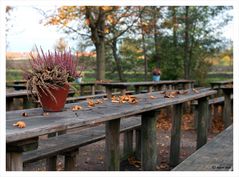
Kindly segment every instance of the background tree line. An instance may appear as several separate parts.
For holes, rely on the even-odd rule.
[[[225,6],[125,6],[63,6],[52,12],[42,12],[45,18],[43,23],[46,25],[56,25],[70,37],[75,40],[79,40],[79,45],[77,49],[85,50],[90,48],[96,52],[96,80],[105,80],[105,72],[117,73],[119,81],[128,81],[123,73],[128,72],[144,71],[144,78],[141,80],[151,80],[151,72],[153,67],[160,67],[162,72],[162,79],[176,79],[181,78],[203,80],[206,76],[208,69],[211,64],[210,59],[217,56],[226,51],[232,55],[232,48],[230,41],[226,41],[222,36],[222,29],[232,18],[227,12],[233,7]]]

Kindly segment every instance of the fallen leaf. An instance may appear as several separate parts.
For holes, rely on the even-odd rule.
[[[152,99],[156,99],[157,97],[151,95],[150,98]]]
[[[21,121],[16,122],[18,123],[13,124],[13,126],[16,126],[20,128],[25,128],[26,126],[25,122]]]
[[[48,116],[50,114],[47,112],[43,112],[42,115],[44,116]]]
[[[76,105],[72,107],[72,111],[82,110],[81,109],[83,108],[81,106],[77,105]]]
[[[95,105],[94,101],[92,100],[88,100],[88,107],[94,107]]]
[[[95,104],[102,104],[104,102],[102,100],[98,99],[95,101]]]

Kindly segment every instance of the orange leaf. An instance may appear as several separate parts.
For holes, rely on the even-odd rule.
[[[20,128],[25,128],[26,126],[25,122],[21,121],[16,122],[18,123],[13,124],[13,126],[16,126]]]

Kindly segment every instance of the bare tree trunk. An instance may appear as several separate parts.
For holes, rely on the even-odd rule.
[[[98,13],[98,18],[94,20],[93,13],[93,7],[87,6],[86,7],[86,18],[89,19],[90,19],[91,23],[90,22],[89,26],[91,30],[91,38],[96,48],[96,79],[99,80],[104,80],[105,78],[105,36],[104,32],[105,26],[105,15],[103,11],[102,11],[100,7]]]
[[[161,61],[160,56],[160,50],[159,37],[158,33],[159,34],[157,25],[158,17],[159,10],[158,7],[153,7],[153,28],[154,40],[155,54],[154,58],[155,56],[155,59],[157,67],[161,68],[160,67],[160,62],[161,64],[160,59]]]
[[[97,65],[96,72],[96,80],[104,80],[105,78],[105,45],[104,41],[100,41],[102,42],[95,44],[96,50],[96,67]]]
[[[184,42],[184,77],[185,79],[189,79],[189,6],[186,6],[185,9],[185,30],[184,35],[185,33]]]
[[[140,22],[141,30],[142,42],[144,61],[144,80],[147,81],[148,75],[148,64],[146,52],[145,37],[145,33],[143,29],[143,20],[141,12],[140,15]],[[140,9],[139,10],[140,12]]]
[[[124,81],[123,76],[121,64],[121,60],[118,54],[117,53],[117,41],[114,40],[112,43],[112,47],[111,45],[113,53],[113,57],[114,57],[117,69],[119,79],[121,82]]]
[[[144,71],[145,75],[144,78],[145,76],[144,80],[147,81],[148,77],[148,63],[146,53],[145,37],[145,36],[144,32],[142,32],[142,36],[143,48],[144,62]]]

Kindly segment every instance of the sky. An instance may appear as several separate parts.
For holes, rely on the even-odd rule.
[[[11,12],[11,18],[10,23],[14,26],[10,30],[7,39],[8,44],[7,51],[22,52],[28,52],[32,50],[35,45],[40,46],[46,50],[53,49],[56,42],[59,38],[64,37],[68,44],[71,48],[76,45],[76,40],[75,42],[70,39],[68,39],[64,33],[59,32],[55,26],[45,26],[39,23],[43,17],[38,11],[31,6],[19,6],[14,8],[14,11]],[[233,24],[231,21],[224,29],[224,36],[229,39],[233,39]],[[48,10],[56,8],[52,6],[41,6],[40,9]]]
[[[11,18],[10,22],[12,25],[12,29],[11,27],[7,38],[8,46],[7,51],[13,51],[24,52],[31,51],[35,45],[40,46],[44,49],[53,49],[56,42],[60,37],[65,37],[65,34],[59,32],[55,26],[45,26],[42,24],[40,24],[41,19],[43,19],[43,16],[35,9],[31,6],[23,6],[19,7],[18,5],[11,13]],[[40,7],[45,10],[49,9],[49,7]]]

